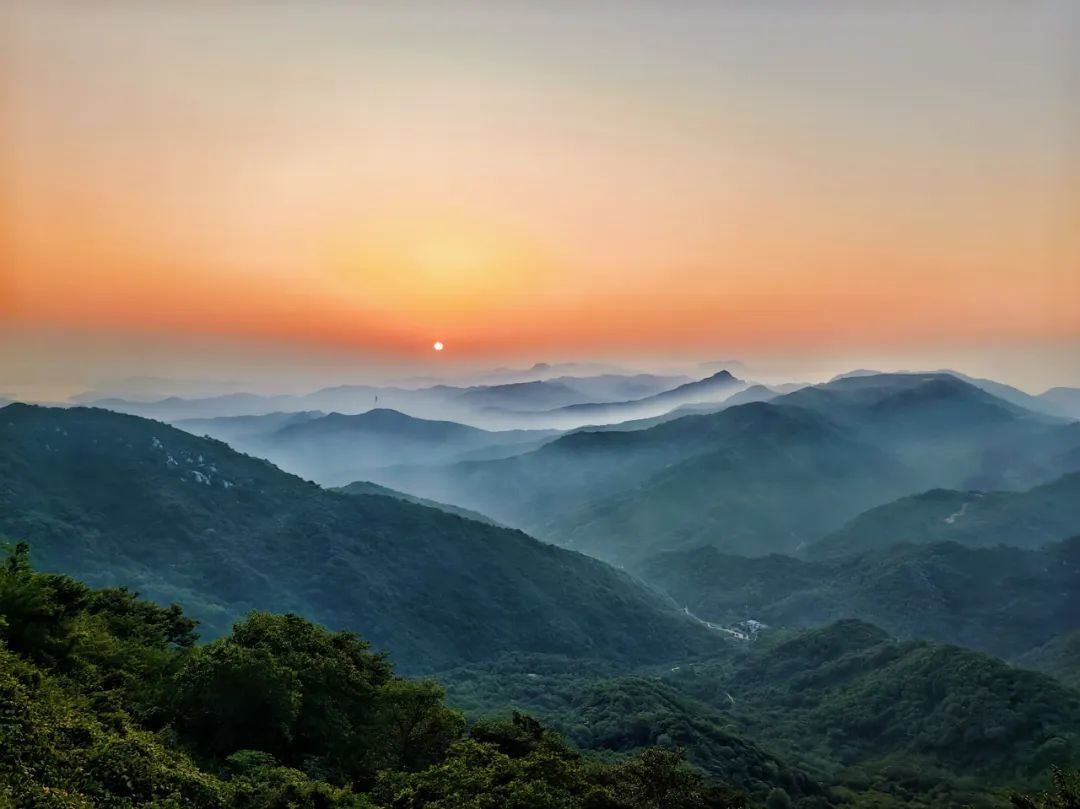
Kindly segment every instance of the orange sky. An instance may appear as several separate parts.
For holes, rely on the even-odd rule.
[[[883,347],[1080,342],[1080,113],[1077,109],[1076,14],[1057,3],[955,5],[951,11],[858,12],[847,2],[805,11],[700,5],[581,4],[573,14],[542,10],[545,4],[312,4],[87,4],[42,2],[5,7],[1,99],[0,314],[8,327],[206,336],[416,356],[442,338],[451,359],[654,353],[708,355],[716,349],[806,352],[853,344]]]

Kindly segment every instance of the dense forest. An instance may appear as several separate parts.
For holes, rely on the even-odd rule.
[[[971,548],[955,542],[895,545],[859,554],[821,560],[804,560],[786,556],[738,557],[707,546],[666,553],[648,559],[634,571],[704,619],[730,623],[752,618],[776,628],[819,626],[845,618],[862,618],[898,636],[926,638],[971,647],[1013,660],[1075,628],[1080,611],[1080,536],[1031,550],[1005,546]]]
[[[1043,675],[1014,668],[992,657],[952,646],[921,641],[899,642],[871,625],[845,620],[819,630],[775,633],[724,659],[639,671],[630,677],[609,667],[549,656],[516,655],[490,664],[464,667],[441,676],[451,700],[472,715],[497,715],[508,706],[537,715],[587,750],[628,751],[654,744],[673,744],[685,750],[690,763],[761,798],[781,787],[794,804],[811,806],[848,801],[879,806],[994,806],[1012,784],[1039,782],[1054,766],[1067,766],[1080,755],[1080,693]]]
[[[923,643],[898,645],[870,626],[840,624],[822,634],[796,635],[742,658],[651,675],[612,678],[610,664],[586,664],[555,658],[508,661],[500,667],[445,675],[468,715],[451,706],[437,682],[398,677],[387,657],[352,632],[331,632],[297,616],[253,612],[218,639],[199,645],[196,624],[178,608],[158,606],[123,588],[93,589],[69,577],[33,571],[26,544],[13,548],[0,570],[0,807],[179,807],[264,809],[352,807],[428,809],[685,809],[763,805],[769,807],[997,805],[1007,800],[1006,784],[1026,783],[1076,755],[1080,694],[970,652]],[[1020,807],[1056,807],[1074,783],[1062,774],[1058,791],[1012,797]],[[970,725],[963,740],[954,737],[956,711],[984,717],[994,727]],[[532,687],[532,706],[567,737],[507,705],[531,702],[522,683]],[[788,754],[787,762],[739,735],[754,730]],[[502,716],[489,718],[477,700],[500,705]],[[726,712],[733,690],[750,708]],[[889,766],[862,767],[882,755]]]
[[[676,751],[655,749],[610,763],[587,757],[533,719],[517,713],[502,721],[467,722],[448,705],[438,684],[396,677],[389,661],[352,632],[331,632],[294,615],[251,614],[220,639],[197,646],[194,623],[177,608],[161,608],[123,589],[93,589],[68,577],[32,571],[24,544],[9,555],[0,576],[0,808],[80,809],[94,807],[174,809],[312,809],[393,807],[397,809],[715,809],[744,805],[741,792],[706,782]]]

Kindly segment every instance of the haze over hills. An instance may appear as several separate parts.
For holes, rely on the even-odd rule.
[[[1075,422],[1035,413],[1003,400],[950,374],[888,374],[839,378],[827,384],[806,387],[771,401],[814,410],[834,419],[917,470],[927,489],[936,486],[974,488],[1028,488],[1071,470],[1071,460],[1063,456],[1076,446]],[[1051,446],[1058,447],[1050,459],[1046,450]]]
[[[539,542],[521,534],[387,497],[361,497],[327,491],[209,439],[199,438],[156,422],[95,409],[54,409],[14,404],[0,410],[0,533],[28,541],[41,568],[77,574],[98,585],[128,585],[158,600],[178,602],[202,621],[209,635],[221,632],[252,608],[297,612],[333,627],[355,627],[409,669],[437,669],[514,650],[593,654],[628,661],[664,660],[717,649],[721,642],[629,577],[593,559]]]
[[[559,537],[566,545],[625,565],[661,550],[710,543],[732,551],[752,554],[794,549],[820,535],[864,507],[909,487],[908,473],[883,452],[848,435],[826,419],[806,411],[758,403],[737,407],[712,416],[689,417],[723,422],[727,435],[714,449],[697,452],[650,475],[643,483],[556,516],[541,535]]]
[[[290,425],[324,417],[328,414],[321,411],[300,411],[298,412],[277,412],[261,415],[227,416],[178,420],[172,425],[194,435],[206,435],[236,445],[246,440],[256,439]]]
[[[645,429],[652,427],[690,415],[700,415],[713,413],[742,404],[769,401],[782,395],[781,391],[757,383],[729,396],[718,403],[690,404],[679,406],[662,415],[649,418],[635,419],[607,424],[590,425],[579,428],[575,432],[602,431],[629,431]],[[796,389],[802,386],[796,385],[791,388]]]
[[[88,400],[86,396],[75,397],[78,403],[168,421],[266,415],[278,412],[324,411],[354,415],[378,407],[397,409],[417,417],[465,422],[477,426],[498,429],[525,425],[520,414],[579,404],[616,402],[658,394],[689,382],[686,376],[633,373],[621,374],[605,373],[579,377],[565,376],[481,385],[457,386],[442,382],[421,387],[405,387],[398,385],[341,385],[324,388],[302,395],[265,395],[240,392],[201,398],[183,398],[175,396],[157,400],[131,400],[113,397]],[[571,426],[580,426],[584,421],[578,420]]]
[[[1054,387],[1040,394],[1039,398],[1045,401],[1059,412],[1075,419],[1080,419],[1080,388]]]
[[[480,510],[498,519],[560,541],[550,528],[554,521],[609,496],[631,491],[640,493],[652,477],[681,462],[713,451],[722,453],[737,445],[767,445],[771,442],[782,443],[784,433],[796,440],[814,435],[822,447],[837,430],[823,418],[794,409],[774,408],[766,404],[753,404],[710,415],[688,416],[644,430],[580,432],[565,436],[540,449],[500,461],[456,464],[447,466],[388,470],[381,482],[414,493]]]
[[[630,431],[579,431],[539,449],[502,461],[391,469],[378,482],[424,496],[478,510],[544,538],[626,564],[665,549],[705,544],[750,554],[790,551],[830,533],[867,508],[937,486],[1027,488],[1080,468],[1080,425],[1027,411],[947,374],[856,376],[704,415],[692,415]]]
[[[421,419],[387,408],[380,408],[354,415],[337,413],[295,414],[291,417],[272,416],[232,418],[177,422],[178,427],[225,440],[238,449],[270,460],[284,469],[323,484],[341,485],[363,478],[384,467],[412,463],[439,464],[478,456],[491,458],[506,457],[539,447],[559,434],[546,431],[488,431],[454,422]]]
[[[609,403],[595,402],[568,405],[533,417],[539,422],[566,430],[583,423],[592,424],[616,423],[634,419],[641,419],[661,416],[681,406],[721,402],[734,393],[746,387],[746,383],[736,378],[728,370],[721,370],[704,379],[686,383],[674,388],[639,399]]]
[[[1038,396],[1030,394],[1015,387],[992,379],[971,376],[952,369],[940,369],[936,371],[925,372],[911,371],[900,371],[893,374],[921,377],[931,374],[952,376],[973,385],[998,398],[1034,412],[1054,416],[1068,416],[1068,413],[1062,410],[1044,394]],[[883,372],[864,369],[857,369],[834,377],[834,381],[847,378],[882,376]]]
[[[626,400],[650,397],[695,383],[684,376],[660,376],[648,374],[621,375],[606,374],[584,377],[561,376],[550,379],[466,388],[457,394],[459,400],[472,407],[517,412],[533,412],[554,409],[584,407],[596,403],[620,403]]]

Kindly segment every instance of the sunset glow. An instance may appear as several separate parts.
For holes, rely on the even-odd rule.
[[[259,35],[252,33],[253,6],[83,4],[15,4],[5,11],[4,130],[0,312],[5,328],[215,338],[371,352],[391,359],[427,356],[434,330],[463,362],[537,357],[569,351],[615,357],[651,352],[827,351],[850,340],[885,349],[994,342],[1062,346],[1080,343],[1079,138],[1073,51],[1077,15],[1051,3],[923,11],[860,12],[841,2],[809,15],[777,6],[726,13],[702,4],[609,7],[585,3],[577,12],[483,4],[449,13],[445,6],[378,4],[259,5]]]

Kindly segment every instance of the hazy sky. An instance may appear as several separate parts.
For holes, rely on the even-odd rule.
[[[290,368],[420,367],[433,364],[432,341],[443,340],[442,366],[573,358],[707,358],[733,355],[811,363],[818,357],[996,368],[1029,387],[1080,380],[1080,14],[1071,2],[672,2],[638,3],[21,2],[0,0],[0,340],[0,392],[22,386],[56,389],[95,374],[113,378],[179,368],[191,377],[257,374],[224,366],[287,358]]]

